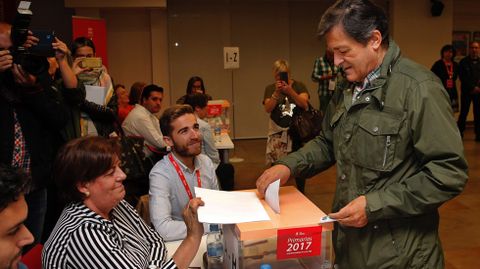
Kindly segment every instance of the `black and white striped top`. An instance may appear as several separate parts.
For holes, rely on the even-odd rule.
[[[146,225],[133,208],[125,201],[121,201],[112,211],[110,220],[105,219],[87,207],[83,203],[71,204],[65,208],[48,240],[45,244],[42,255],[42,264],[44,269],[59,268],[57,269],[74,268],[84,269],[89,268],[123,268],[127,269],[138,268],[147,268],[152,265],[161,268],[177,268],[172,258],[168,259],[166,250],[162,237],[155,231]]]

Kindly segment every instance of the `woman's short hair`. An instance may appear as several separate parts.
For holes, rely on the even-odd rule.
[[[77,51],[79,48],[87,46],[92,48],[92,49],[95,54],[95,46],[92,40],[86,37],[77,37],[73,42],[71,48],[71,52],[73,56],[75,56]]]
[[[281,72],[289,72],[289,66],[288,61],[287,61],[283,59],[279,59],[275,61],[273,65],[273,70],[275,74]]]
[[[202,93],[205,93],[205,88],[204,83],[202,78],[198,76],[194,76],[190,78],[187,84],[186,93],[187,94],[191,94],[192,92],[192,88],[194,83],[198,81],[202,82],[201,83],[201,87]]]
[[[120,157],[120,147],[117,140],[98,136],[87,136],[70,141],[60,149],[54,163],[54,167],[53,178],[58,187],[60,198],[67,203],[84,201],[85,196],[77,189],[80,184],[91,182],[111,169],[114,165],[115,160]]]
[[[446,45],[444,45],[441,49],[440,55],[442,59],[443,58],[443,54],[448,51],[451,51],[453,55],[454,58],[456,55],[456,51],[454,47],[452,45],[448,44]]]

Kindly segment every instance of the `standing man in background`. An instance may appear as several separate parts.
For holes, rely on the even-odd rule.
[[[256,182],[259,194],[264,194],[268,185],[278,179],[284,184],[291,175],[308,178],[336,164],[337,181],[332,211],[329,216],[337,221],[333,233],[333,242],[335,253],[335,268],[345,269],[356,268],[369,269],[444,268],[444,257],[439,236],[439,206],[458,195],[464,188],[467,178],[467,165],[463,152],[463,145],[453,115],[448,95],[437,77],[424,67],[402,56],[400,49],[389,37],[388,20],[384,11],[368,0],[339,0],[325,12],[319,25],[319,35],[325,35],[328,47],[334,51],[335,64],[341,67],[349,83],[338,84],[325,114],[321,133],[302,148],[281,159],[263,173]]]
[[[470,50],[469,55],[461,60],[459,66],[459,73],[461,84],[461,109],[458,121],[458,127],[463,138],[466,119],[469,111],[470,105],[473,101],[474,123],[474,128],[476,137],[475,141],[480,141],[480,56],[480,46],[478,42],[475,41],[470,43]]]
[[[311,76],[312,80],[318,83],[318,92],[320,109],[324,115],[325,114],[327,106],[335,89],[337,73],[340,71],[339,67],[335,66],[334,63],[333,51],[326,48],[324,56],[316,59],[314,65],[313,71]]]

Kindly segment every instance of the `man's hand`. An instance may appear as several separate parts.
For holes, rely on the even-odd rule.
[[[13,62],[13,58],[8,50],[0,50],[0,72],[3,72],[8,69],[12,67]]]
[[[36,77],[30,74],[23,70],[21,66],[16,64],[13,64],[12,72],[16,83],[22,86],[29,87],[34,86],[36,82]]]
[[[368,222],[366,212],[366,208],[367,202],[365,196],[360,196],[352,201],[336,213],[329,214],[330,217],[337,220],[341,225],[359,228],[364,227]]]
[[[38,44],[39,40],[37,37],[33,36],[33,34],[29,29],[28,33],[27,38],[24,44],[23,43],[23,47],[28,48],[29,48]]]
[[[65,59],[65,57],[69,52],[67,45],[56,37],[55,38],[55,42],[52,43],[52,46],[55,51],[55,57],[58,62],[59,62]]]
[[[480,94],[480,87],[478,86],[476,86],[471,92],[471,94]]]
[[[204,202],[199,197],[191,199],[183,211],[183,218],[187,228],[187,236],[202,237],[204,232],[204,230],[203,226],[198,220],[198,214],[197,216],[198,207],[204,205]]]
[[[290,170],[287,166],[283,165],[279,164],[281,165],[275,165],[268,169],[263,172],[261,176],[257,179],[256,183],[257,189],[259,193],[262,198],[264,195],[266,190],[271,183],[278,179],[280,179],[280,183],[281,185],[285,184],[288,180],[291,174]]]

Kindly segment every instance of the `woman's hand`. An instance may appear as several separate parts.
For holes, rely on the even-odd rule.
[[[183,218],[185,223],[187,227],[187,236],[191,236],[200,237],[204,234],[204,229],[203,224],[201,224],[198,220],[198,214],[197,216],[198,207],[204,205],[204,203],[201,199],[197,197],[190,200],[183,212]]]
[[[74,59],[72,67],[74,74],[77,75],[79,74],[90,70],[90,68],[84,68],[79,65],[84,57],[78,57]]]

